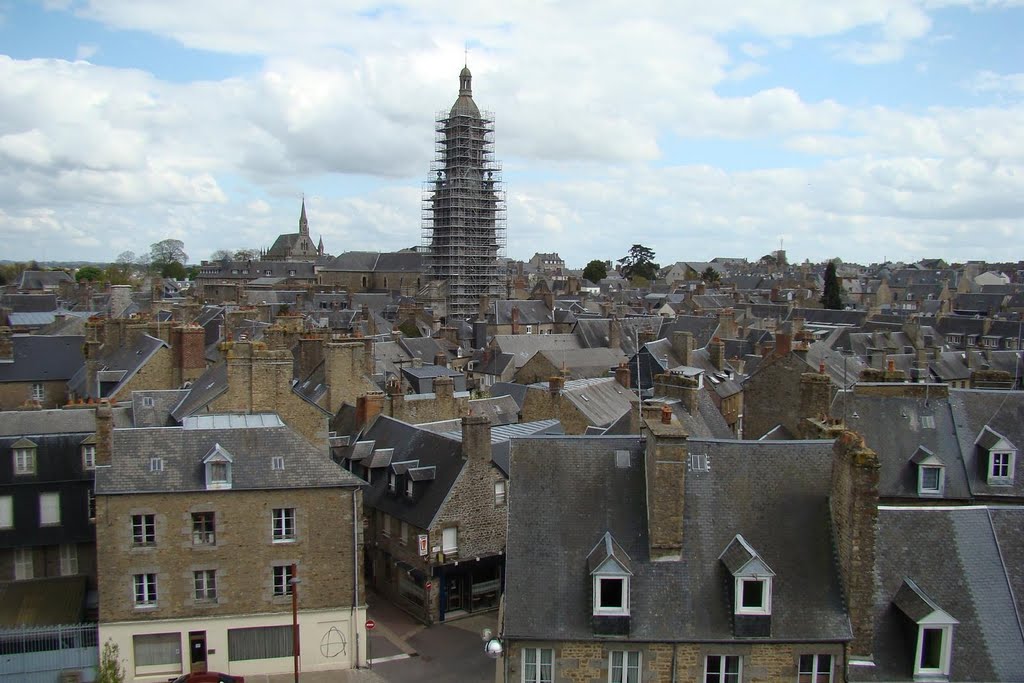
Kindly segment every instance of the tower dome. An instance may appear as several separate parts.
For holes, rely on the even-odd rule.
[[[472,76],[468,66],[464,66],[460,73],[459,79],[460,83],[459,96],[450,111],[450,117],[464,116],[468,116],[476,118],[480,118],[480,112],[472,97],[472,91],[471,86]]]

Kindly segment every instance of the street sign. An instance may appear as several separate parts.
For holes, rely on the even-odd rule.
[[[370,619],[367,619],[366,623],[365,621],[365,626],[367,630],[372,630],[375,628],[375,624],[374,620]]]

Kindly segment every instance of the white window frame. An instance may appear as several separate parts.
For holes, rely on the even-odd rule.
[[[593,614],[597,616],[628,616],[630,612],[629,589],[629,574],[621,573],[610,574],[606,573],[598,573],[593,576],[594,605]],[[607,581],[620,581],[621,593],[621,605],[603,605],[601,601],[602,593],[602,584]]]
[[[72,576],[79,574],[78,551],[77,546],[73,544],[63,544],[59,546],[60,560],[60,572],[61,576]]]
[[[388,477],[387,488],[389,493],[396,493],[397,489],[397,474],[393,471],[388,471]]]
[[[0,496],[0,529],[14,529],[13,501],[13,496]]]
[[[835,658],[832,654],[822,653],[805,653],[798,656],[797,667],[797,683],[832,683]],[[827,657],[827,671],[821,667],[821,658]],[[805,669],[804,665],[804,658],[810,658],[810,667]],[[809,675],[809,679],[803,678]]]
[[[148,547],[156,545],[156,525],[155,514],[151,513],[141,513],[131,515],[132,541],[133,547]]]
[[[86,444],[82,446],[82,457],[83,469],[88,470],[94,470],[96,466],[95,455],[96,457],[96,446],[93,444]]]
[[[705,656],[704,683],[740,683],[743,679],[743,659],[742,655],[730,654],[709,654]],[[719,671],[716,679],[710,679],[709,675],[715,675],[708,672],[709,664],[712,659],[716,659],[720,662]],[[737,672],[735,675],[726,673],[727,665],[729,659],[733,659],[737,660]]]
[[[276,597],[284,597],[292,595],[293,586],[291,582],[292,576],[291,564],[278,564],[273,566],[272,570],[273,582],[273,595]]]
[[[217,601],[217,590],[216,569],[202,569],[193,571],[193,592],[195,602],[202,602],[211,603]]]
[[[164,461],[162,457],[151,457],[150,460],[149,472],[164,472]]]
[[[192,531],[192,545],[197,546],[209,546],[216,545],[216,513],[213,511],[195,511],[191,513]]]
[[[944,491],[944,469],[946,468],[932,465],[921,465],[918,469],[918,495],[942,495]],[[936,486],[933,488],[928,487],[925,480],[926,470],[936,470],[938,475]]]
[[[34,553],[33,548],[16,548],[14,551],[14,576],[15,580],[29,580],[34,578]]]
[[[14,475],[31,475],[36,473],[36,447],[27,447],[25,448],[17,448],[13,450],[14,464]]]
[[[143,573],[133,575],[133,594],[134,604],[136,608],[152,608],[157,606],[158,596],[158,578],[156,573]]]
[[[413,498],[415,489],[414,486],[414,482],[410,476],[406,476],[405,485],[405,496],[409,498]]]
[[[932,675],[948,676],[950,668],[952,649],[951,645],[953,626],[949,624],[933,624],[926,623],[918,625],[918,633],[915,652],[914,665],[914,677]],[[940,667],[923,667],[921,661],[925,639],[926,630],[934,630],[942,632],[939,657]]]
[[[507,484],[504,479],[494,482],[494,501],[495,507],[502,507],[506,504],[507,496]]]
[[[1015,472],[1015,451],[1009,450],[1001,450],[989,452],[988,483],[990,485],[1010,484],[1014,480]]]
[[[297,537],[296,528],[296,509],[292,507],[286,508],[276,508],[272,509],[272,537],[273,543],[291,543],[295,542]]]
[[[554,683],[554,650],[550,648],[522,648],[522,683]]]
[[[735,578],[735,614],[748,615],[771,615],[771,594],[772,582],[770,576],[740,576]],[[757,606],[743,606],[743,591],[745,583],[756,583],[762,583],[762,597],[761,604]]]
[[[45,492],[39,494],[39,526],[59,526],[61,523],[60,492]]]
[[[526,325],[526,334],[528,335],[532,335],[533,333],[533,325]]]
[[[279,471],[283,471],[285,468],[285,463],[284,456],[279,455],[275,456],[272,456],[272,470]]]
[[[453,527],[446,527],[442,529],[442,552],[446,554],[454,553],[458,551],[458,527],[451,526]]]
[[[381,513],[381,532],[384,537],[389,538],[391,537],[391,517],[386,513]]]
[[[609,683],[640,683],[642,676],[642,653],[637,650],[611,650],[609,654],[608,665],[609,675],[608,679]]]
[[[31,400],[38,402],[43,402],[45,399],[45,391],[44,387],[42,383],[32,383],[30,390],[30,396]]]

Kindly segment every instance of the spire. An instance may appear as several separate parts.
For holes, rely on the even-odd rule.
[[[301,211],[299,221],[299,233],[303,235],[308,235],[308,224],[304,200],[304,196],[303,195]]]
[[[471,73],[467,66],[464,66],[460,73],[460,89],[459,96],[472,97],[471,82],[472,78]]]
[[[323,240],[321,235],[319,239],[319,243],[317,248],[318,254],[322,256],[324,253],[324,245]]]

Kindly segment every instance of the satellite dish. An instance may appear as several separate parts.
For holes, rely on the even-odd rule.
[[[501,641],[497,638],[492,638],[485,643],[484,650],[487,656],[493,659],[499,658],[503,653],[503,647]]]

